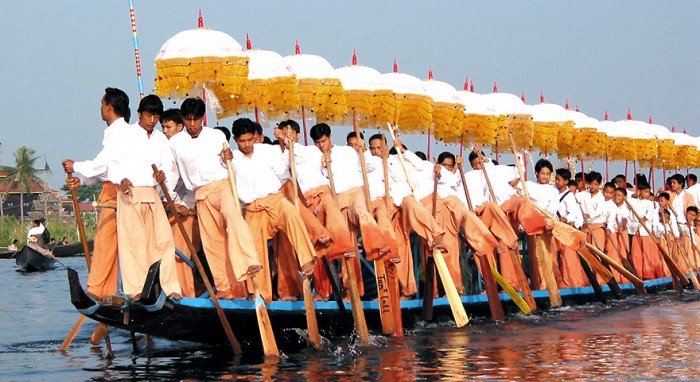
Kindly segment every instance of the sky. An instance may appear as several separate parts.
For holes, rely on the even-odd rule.
[[[473,80],[477,93],[490,93],[496,80],[500,92],[525,93],[527,103],[538,103],[541,90],[548,102],[564,105],[565,101],[590,116],[601,120],[607,108],[611,121],[624,119],[629,108],[634,118],[645,121],[652,115],[655,123],[687,129],[690,135],[700,135],[697,113],[697,90],[700,86],[700,24],[700,1],[657,2],[653,1],[542,1],[520,2],[490,1],[364,1],[328,2],[148,0],[134,0],[146,94],[154,91],[154,58],[163,43],[178,32],[196,27],[198,9],[202,9],[205,26],[231,35],[243,46],[248,32],[254,48],[272,50],[284,55],[293,54],[295,40],[299,40],[302,52],[324,56],[335,68],[351,64],[352,50],[357,49],[359,63],[389,73],[395,57],[400,71],[425,79],[430,65],[436,78],[461,89],[466,76]],[[6,0],[1,3],[0,33],[3,37],[0,71],[4,90],[0,107],[0,165],[14,165],[13,154],[19,146],[27,146],[46,158],[53,173],[49,178],[50,187],[59,188],[65,177],[60,165],[62,159],[87,160],[99,153],[104,127],[98,107],[106,86],[122,88],[130,95],[132,112],[137,108],[139,99],[128,0],[51,2],[35,0]],[[405,138],[409,148],[425,151],[425,136]],[[179,106],[179,100],[166,100],[166,108]],[[432,147],[436,153],[446,148],[441,142]],[[336,137],[342,137],[350,130],[344,127]],[[230,127],[232,118],[219,122]]]

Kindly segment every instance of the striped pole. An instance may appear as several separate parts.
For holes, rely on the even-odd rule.
[[[141,63],[139,46],[138,41],[138,37],[136,23],[135,12],[133,2],[133,0],[129,0],[130,14],[132,30],[133,37],[134,51],[139,92],[141,98],[145,97],[144,96],[144,91],[142,77]]]

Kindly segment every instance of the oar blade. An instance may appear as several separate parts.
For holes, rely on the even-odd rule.
[[[308,340],[312,347],[318,350],[322,349],[322,344],[319,331],[313,297],[311,290],[311,280],[307,277],[303,277],[303,286],[305,311],[308,333]]]
[[[444,258],[439,249],[435,248],[433,251],[433,257],[439,274],[452,311],[455,322],[457,327],[462,327],[469,323],[469,319],[463,304],[455,286]]]
[[[279,357],[279,352],[272,328],[271,323],[265,303],[262,297],[258,294],[255,300],[256,315],[259,327],[264,353],[266,357]]]
[[[524,299],[505,279],[492,265],[491,267],[491,271],[496,281],[502,288],[511,298],[524,314],[530,315],[532,311],[528,303]]]

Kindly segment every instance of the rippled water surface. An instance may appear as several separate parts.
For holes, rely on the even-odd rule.
[[[596,304],[573,308],[564,308],[528,317],[518,315],[501,324],[475,319],[464,329],[423,323],[402,338],[375,337],[375,346],[354,347],[348,338],[333,339],[323,351],[306,351],[284,355],[281,360],[265,361],[252,354],[236,362],[225,359],[215,348],[156,339],[150,346],[142,337],[138,341],[138,355],[134,355],[130,334],[120,331],[111,332],[116,359],[105,359],[103,346],[92,347],[88,340],[96,323],[87,320],[70,349],[65,354],[56,350],[79,316],[69,302],[66,272],[60,268],[40,274],[17,273],[13,260],[0,260],[0,381],[159,380],[305,380],[318,381],[341,380],[461,380],[472,379],[495,380],[535,379],[548,380],[574,379],[585,380],[694,380],[700,378],[700,295],[690,292],[681,297],[674,291],[643,297],[634,297],[606,306]],[[61,260],[85,275],[84,258],[70,258]]]

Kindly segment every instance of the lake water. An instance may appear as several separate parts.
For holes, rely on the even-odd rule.
[[[595,304],[574,308],[564,308],[531,316],[518,315],[500,324],[476,319],[463,329],[425,324],[409,331],[404,338],[375,337],[375,346],[354,347],[347,338],[335,339],[322,351],[309,350],[285,355],[279,360],[265,361],[253,355],[236,363],[221,357],[216,349],[193,344],[156,339],[150,347],[143,338],[138,341],[139,353],[134,355],[130,335],[122,331],[111,331],[112,344],[116,357],[112,360],[106,359],[103,346],[91,346],[88,339],[96,323],[87,319],[69,351],[62,353],[56,350],[79,316],[70,303],[66,273],[61,267],[44,273],[26,274],[16,272],[14,260],[0,260],[0,381],[164,380],[304,380],[319,381],[372,380],[395,381],[401,380],[563,380],[698,380],[700,376],[700,296],[692,291],[681,297],[677,292],[667,292],[643,297],[634,297],[606,306]],[[85,260],[77,257],[61,260],[85,276]]]

